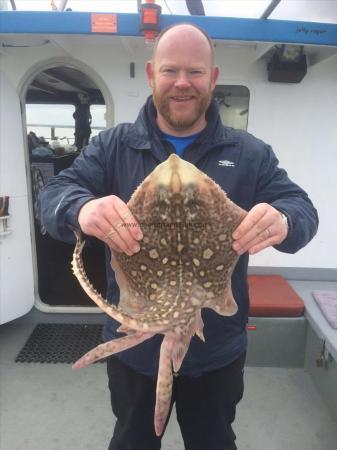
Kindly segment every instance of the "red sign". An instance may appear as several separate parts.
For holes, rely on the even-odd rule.
[[[100,14],[96,13],[91,15],[91,31],[94,33],[116,33],[117,31],[117,15],[115,14]]]
[[[144,12],[144,23],[147,24],[157,24],[158,20],[158,15],[157,10],[153,9],[145,9]]]

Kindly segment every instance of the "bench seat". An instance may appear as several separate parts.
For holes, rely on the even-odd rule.
[[[290,282],[294,289],[301,293],[305,306],[305,317],[319,338],[325,341],[326,348],[337,362],[337,329],[334,329],[327,321],[314,299],[312,293],[315,290],[337,290],[337,282],[322,282],[314,281],[310,282],[306,281],[290,281]]]
[[[304,303],[302,299],[282,276],[276,275],[248,275],[250,302],[249,317],[300,317],[304,315]]]
[[[294,367],[303,367],[304,363],[306,331],[306,320],[304,316],[304,302],[292,287],[282,276],[274,275],[248,275],[250,302],[248,332],[248,345],[247,364],[253,366]]]

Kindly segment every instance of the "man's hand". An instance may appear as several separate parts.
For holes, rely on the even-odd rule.
[[[248,250],[250,254],[254,254],[268,247],[281,243],[286,237],[288,233],[288,226],[282,217],[280,212],[269,204],[261,203],[252,208],[237,229],[234,231],[233,236],[234,241],[233,248],[240,256]]]
[[[103,198],[92,200],[84,204],[80,210],[78,218],[79,224],[83,233],[96,237],[103,241],[114,250],[118,252],[124,252],[130,256],[140,250],[140,246],[138,242],[143,236],[139,225],[126,204],[117,196],[112,195]]]

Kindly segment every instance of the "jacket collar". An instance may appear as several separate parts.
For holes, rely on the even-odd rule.
[[[165,145],[165,141],[159,128],[156,121],[157,112],[153,103],[152,96],[150,96],[141,110],[136,121],[131,127],[126,139],[126,143],[133,148],[139,150],[151,150],[155,157],[160,161],[167,159],[169,151]],[[196,142],[197,147],[193,159],[193,163],[203,155],[208,152],[213,148],[222,145],[235,145],[237,141],[232,134],[229,128],[223,126],[221,120],[216,102],[213,99],[206,113],[206,118],[207,124],[205,128],[200,134]]]

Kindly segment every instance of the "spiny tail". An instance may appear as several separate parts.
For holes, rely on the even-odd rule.
[[[121,312],[117,307],[111,304],[104,298],[97,291],[90,282],[86,275],[82,259],[82,251],[85,244],[85,241],[82,240],[81,233],[77,231],[74,231],[77,240],[73,255],[72,264],[72,269],[74,274],[78,280],[80,284],[89,297],[93,300],[95,304],[107,314],[116,320],[121,323],[125,323],[132,328],[137,325],[135,321],[130,316],[126,314]]]
[[[165,428],[171,406],[172,389],[173,381],[172,365],[171,361],[172,353],[172,340],[167,336],[165,336],[161,346],[156,393],[156,400],[154,422],[155,432],[157,436],[160,436],[163,432]]]

